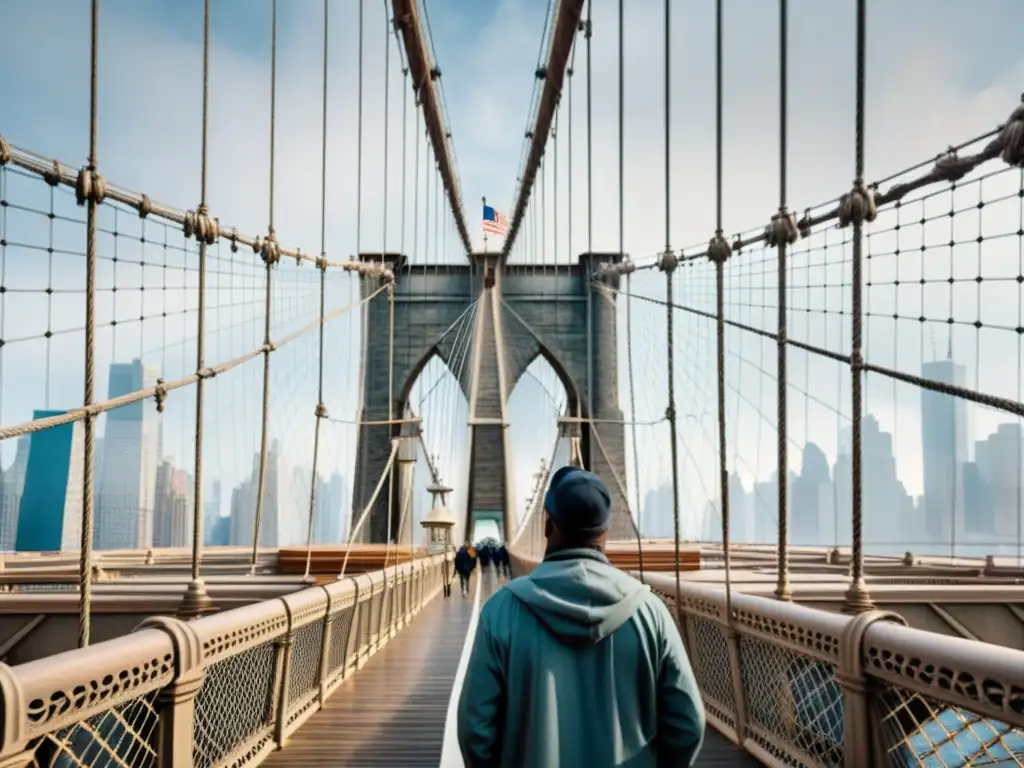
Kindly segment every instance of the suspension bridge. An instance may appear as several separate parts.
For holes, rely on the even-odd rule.
[[[0,131],[0,623],[0,767],[460,765],[453,716],[480,608],[501,580],[480,572],[466,598],[449,596],[452,550],[438,538],[437,520],[455,527],[449,545],[491,536],[509,542],[515,576],[528,574],[545,555],[543,493],[552,469],[569,462],[600,474],[614,497],[609,560],[646,582],[674,613],[700,687],[709,723],[698,765],[1024,765],[1024,466],[1021,429],[1024,370],[1024,104],[1007,101],[1002,120],[928,148],[876,180],[866,176],[868,0],[853,1],[852,184],[809,208],[792,201],[788,0],[776,2],[778,194],[754,201],[764,216],[727,231],[723,0],[708,3],[714,47],[714,186],[700,243],[680,247],[680,135],[673,5],[665,0],[643,40],[661,63],[646,73],[657,129],[631,139],[626,129],[626,4],[549,3],[508,222],[475,246],[440,66],[424,0],[318,5],[300,57],[281,51],[277,1],[267,0],[265,32],[267,75],[223,82],[209,1],[186,4],[203,41],[179,89],[202,95],[194,124],[182,129],[195,154],[148,151],[130,162],[171,173],[195,158],[184,200],[134,190],[103,174],[104,9],[91,0],[88,18],[88,156],[81,167],[35,151],[32,134]],[[217,132],[230,130],[256,79],[266,101],[266,144],[211,151]],[[613,91],[592,65],[594,52],[615,60],[616,142],[594,140],[594,91]],[[634,172],[655,223],[630,236],[626,214]],[[660,158],[655,176],[626,161],[631,140]],[[615,205],[595,209],[595,189],[612,179]],[[243,180],[237,195],[217,186],[225,175]],[[339,76],[356,91],[339,106]]]

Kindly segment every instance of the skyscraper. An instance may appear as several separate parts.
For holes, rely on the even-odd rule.
[[[192,517],[191,513],[189,477],[185,471],[176,469],[170,461],[163,461],[157,470],[154,510],[153,547],[187,547],[191,542]]]
[[[862,530],[866,546],[873,552],[891,555],[901,554],[905,549],[904,543],[921,538],[919,530],[907,527],[914,514],[914,503],[897,475],[892,435],[883,431],[877,419],[870,413],[862,416],[861,451]],[[842,427],[839,436],[839,451],[833,473],[835,498],[833,535],[839,546],[850,546],[852,539],[852,427]]]
[[[741,476],[734,471],[729,474],[728,483],[730,506],[730,539],[735,542],[747,543],[753,541],[753,530],[752,507],[750,496],[746,491]],[[709,540],[715,541],[721,540],[722,536],[721,530]],[[721,519],[719,515],[714,523],[721,529]]]
[[[962,467],[966,463],[968,441],[965,402],[960,398],[926,389],[921,389],[921,402],[924,516],[926,536],[930,542],[946,544],[955,536],[961,539],[964,535],[964,501]],[[945,384],[962,386],[966,379],[966,368],[948,359],[925,363],[922,368],[922,377]]]
[[[652,488],[648,488],[643,498],[641,519],[642,535],[655,538],[674,536],[674,524],[672,500],[672,489],[670,484],[662,484]]]
[[[294,512],[293,500],[289,494],[289,475],[284,470],[279,441],[273,440],[268,451],[263,493],[263,504],[260,525],[259,547],[279,546],[283,543],[304,540],[305,528],[301,528],[301,536],[297,534],[306,516],[299,518],[293,514],[290,519],[282,520],[282,507]],[[231,505],[231,543],[235,545],[250,546],[253,539],[257,501],[259,493],[259,474],[260,454],[256,453],[254,459],[251,475],[233,490]],[[282,536],[282,522],[291,523]],[[308,513],[308,494],[306,500]]]
[[[317,478],[316,516],[314,534],[314,543],[339,543],[342,539],[342,530],[343,508],[345,500],[345,488],[344,479],[340,473],[333,473],[329,482],[324,482],[321,478]],[[405,532],[409,531],[411,521],[406,520],[405,525]]]
[[[262,515],[259,541],[261,547],[273,547],[305,541],[305,523],[308,513],[308,493],[305,497],[306,505],[303,510],[306,514],[296,514],[292,477],[293,473],[288,471],[282,456],[280,442],[275,439],[271,443],[267,458]]]
[[[15,549],[19,551],[65,551],[80,548],[84,455],[84,436],[81,421],[71,423],[33,433],[28,455],[23,494],[21,498]],[[44,411],[36,410],[32,419],[38,419],[61,414],[65,411]]]
[[[103,471],[97,486],[97,505],[95,543],[96,549],[147,548],[152,545],[154,504],[160,435],[160,417],[151,401],[139,401],[107,412],[103,449]],[[108,397],[113,398],[155,385],[157,377],[156,369],[136,359],[130,363],[113,363],[110,367]]]
[[[23,493],[31,441],[31,434],[19,436],[14,462],[3,474],[0,484],[0,550],[9,551],[14,549],[17,535],[20,503]]]
[[[204,520],[203,534],[204,536],[204,544],[209,545],[215,545],[214,537],[220,515],[222,489],[221,482],[219,479],[212,481],[211,488],[205,493],[203,514]]]
[[[832,482],[827,458],[821,448],[812,442],[807,442],[803,451],[801,473],[794,481],[791,489],[790,528],[790,541],[796,545],[820,546],[832,543],[834,537],[832,513]]]
[[[256,474],[255,469],[252,474],[233,489],[231,497],[230,516],[228,543],[235,546],[251,546],[255,516],[256,486]],[[259,458],[257,453],[256,462]]]
[[[975,445],[977,471],[984,486],[980,499],[970,499],[973,503],[966,507],[965,527],[970,531],[978,531],[989,536],[1016,538],[1024,500],[1021,489],[1021,480],[1024,475],[1024,459],[1022,455],[1022,432],[1020,423],[1003,423],[998,426],[996,431],[983,440],[977,441]]]

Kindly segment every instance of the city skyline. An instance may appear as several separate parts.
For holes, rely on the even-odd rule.
[[[1021,424],[1005,421],[987,436],[971,438],[962,399],[923,390],[921,448],[926,470],[923,494],[911,494],[896,468],[893,439],[869,410],[864,420],[865,538],[873,547],[896,550],[912,544],[934,550],[978,548],[1015,549],[1021,522]],[[162,426],[155,408],[129,407],[116,410],[97,440],[96,503],[96,549],[185,546],[191,541],[193,486],[191,473],[162,453]],[[64,548],[76,548],[80,498],[81,428],[72,424],[43,432],[36,456],[31,435],[20,438],[14,463],[0,468],[0,548],[41,546],[43,530],[59,521],[58,532],[44,535]],[[834,461],[812,440],[802,447],[799,471],[790,471],[790,540],[796,545],[847,545],[849,533],[849,469],[850,435],[848,426],[841,430]],[[309,502],[309,471],[285,459],[278,439],[270,444],[261,546],[304,544]],[[222,477],[207,476],[206,485],[213,491],[204,504],[204,542],[211,545],[248,545],[252,539],[259,454],[253,453],[250,476],[228,489],[231,501],[224,506]],[[733,461],[730,473],[734,541],[772,543],[777,523],[777,470],[757,482],[745,484]],[[343,541],[351,524],[351,486],[343,471],[318,471],[313,544]],[[643,534],[672,535],[670,489],[662,482],[639,490]],[[689,496],[681,509],[684,538],[719,538],[720,518],[714,499],[701,506]],[[156,380],[158,371],[137,361],[111,365],[110,396],[121,396]],[[535,362],[527,375],[548,398],[553,417],[565,412],[566,402],[554,371]],[[421,448],[414,481],[413,534],[420,541],[418,522],[429,508],[429,471]],[[968,370],[950,359],[925,363],[928,377],[947,384],[961,384]],[[536,481],[532,472],[526,488],[518,470],[517,515],[522,518]],[[44,527],[19,528],[22,511],[50,522]],[[424,378],[436,388],[439,363]],[[12,499],[27,500],[12,519]],[[532,436],[526,442],[543,443],[543,438]],[[107,474],[107,466],[116,467],[116,475]],[[894,514],[899,535],[892,534]],[[558,434],[553,423],[548,437]],[[526,453],[519,444],[513,454]],[[565,449],[554,460],[565,460]]]

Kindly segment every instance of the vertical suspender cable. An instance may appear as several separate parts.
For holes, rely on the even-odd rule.
[[[395,324],[395,302],[396,284],[392,280],[388,285],[388,407],[387,416],[390,433],[397,439],[394,421],[394,346]],[[385,543],[385,568],[386,566],[391,544],[393,519],[392,517],[394,497],[394,479],[395,463],[392,463],[389,473],[388,488],[388,505],[387,528]]]
[[[358,258],[361,247],[362,175],[363,101],[363,74],[364,52],[364,27],[363,0],[359,0],[358,28],[357,101],[357,166],[356,173],[357,189],[356,212],[356,234],[357,250],[356,257]]]
[[[203,479],[203,436],[205,393],[205,342],[207,247],[206,237],[197,237],[199,244],[196,366],[197,373],[195,426],[192,551],[191,560],[191,577],[182,606],[184,615],[200,613],[210,602],[200,575],[202,536],[204,486]],[[198,214],[203,217],[207,216],[207,192],[209,84],[210,0],[204,0],[202,124],[201,133],[201,190]]]
[[[327,171],[326,166],[327,144],[328,66],[329,23],[328,10],[328,0],[324,0],[323,75],[322,108],[321,186],[321,256],[318,265],[320,272],[320,289],[319,294],[320,312],[318,372],[318,401],[315,410],[315,425],[310,496],[307,535],[307,551],[304,578],[309,578],[311,567],[311,550],[313,541],[320,438],[322,420],[328,415],[323,399],[324,365],[325,301],[326,261],[326,191]]]
[[[403,85],[402,90],[403,98],[402,121],[402,167],[401,186],[402,192],[400,242],[399,252],[406,256],[405,250],[407,186],[407,176],[408,110],[408,90],[406,86],[408,81],[409,71],[408,67],[403,67]],[[407,269],[411,274],[411,260],[407,260]]]
[[[561,107],[561,101],[559,100],[554,119],[552,132],[551,136],[553,140],[553,261],[556,266],[558,262],[559,243],[558,232],[558,215],[559,211],[558,202],[558,194],[559,190],[558,181],[558,124]]]
[[[844,199],[840,206],[840,224],[853,223],[852,252],[852,332],[851,349],[852,441],[852,550],[851,583],[846,595],[846,610],[853,613],[870,610],[872,603],[864,577],[863,529],[862,520],[862,370],[863,366],[862,345],[862,331],[863,315],[862,298],[863,222],[874,219],[875,211],[872,195],[864,186],[864,154],[865,128],[864,111],[866,64],[866,0],[857,0],[856,50],[855,177],[854,188]]]
[[[90,413],[83,421],[84,437],[82,519],[80,563],[80,596],[79,647],[86,647],[90,642],[91,619],[93,532],[94,526],[93,505],[94,501],[95,431],[95,417]],[[98,203],[96,195],[89,195],[87,206],[85,359],[84,404],[87,408],[94,402],[94,392],[96,231],[96,211]],[[91,11],[90,76],[90,125],[88,169],[90,174],[96,174],[98,134],[98,30],[99,0],[92,0]]]
[[[587,83],[586,100],[587,142],[587,251],[591,253],[593,248],[592,195],[592,187],[591,183],[592,175],[592,49],[591,41],[592,35],[592,10],[593,0],[588,0],[587,11],[587,18],[585,24]]]
[[[568,177],[567,204],[568,208],[567,227],[567,263],[571,264],[573,254],[572,250],[573,234],[573,197],[572,193],[574,180],[573,171],[573,140],[572,79],[574,71],[573,66],[575,59],[575,43],[574,43],[571,61],[567,73],[569,80],[567,87],[568,95],[567,109],[568,113],[568,166],[567,171]]]
[[[541,217],[540,240],[540,264],[546,263],[546,252],[547,242],[546,238],[547,230],[546,224],[547,220],[547,210],[546,203],[547,199],[546,188],[546,156],[542,156],[540,163],[540,209]],[[535,274],[536,267],[532,270]]]
[[[587,90],[586,97],[587,171],[587,254],[593,254],[593,206],[592,183],[592,46],[592,10],[593,0],[588,0],[585,32],[586,44]],[[586,379],[587,393],[587,416],[594,419],[593,396],[593,302],[592,298],[593,292],[590,278],[591,274],[584,275],[586,290],[587,335],[586,344],[587,375]],[[581,460],[580,466],[585,466]]]
[[[383,232],[381,262],[384,262],[384,254],[387,250],[388,170],[389,135],[390,131],[389,106],[390,94],[390,40],[387,30],[385,35],[384,112],[384,142],[383,183],[384,199]],[[393,387],[394,298],[395,286],[392,282],[388,290],[389,310],[389,361],[388,384],[388,431],[394,435],[395,427],[391,422],[394,420]],[[394,483],[395,464],[393,463],[388,482],[388,510],[384,566],[386,570],[391,552],[392,527],[393,523]],[[390,28],[390,22],[387,16],[387,1],[384,2],[386,27]],[[397,552],[398,541],[396,533],[395,543]]]
[[[406,218],[407,163],[408,107],[408,89],[405,87],[408,81],[409,70],[407,65],[403,70],[403,84],[402,91],[403,97],[402,120],[402,178],[401,182],[402,194],[400,244],[399,251],[407,260],[407,274],[411,274],[412,268],[411,260],[405,252]],[[409,559],[411,564],[414,558],[414,541],[412,521],[412,517],[410,513],[409,526]],[[410,487],[408,494],[408,505],[411,514],[413,504]],[[402,524],[400,523],[399,533],[396,539],[396,552],[400,541]],[[401,417],[405,418],[408,414],[408,405],[406,402]],[[396,570],[398,564],[396,556]]]
[[[787,0],[779,0],[779,132],[779,210],[772,227],[776,228],[778,262],[777,341],[777,442],[778,464],[778,533],[776,597],[781,600],[792,600],[792,593],[789,581],[789,536],[788,447],[787,317],[788,311],[787,288],[787,248],[789,244],[787,234],[796,235],[796,230],[787,211],[787,147],[788,75],[788,13]]]
[[[682,620],[681,601],[680,515],[679,504],[679,466],[677,428],[675,408],[673,277],[678,261],[671,248],[671,175],[670,171],[671,153],[670,130],[671,123],[670,32],[670,0],[664,0],[664,197],[665,227],[664,236],[665,246],[660,265],[666,275],[667,351],[668,379],[666,416],[669,422],[672,483],[672,500],[674,535],[675,585],[675,605],[677,622]]]
[[[263,254],[265,265],[265,319],[261,448],[253,542],[251,557],[251,571],[255,572],[264,504],[266,471],[268,458],[269,408],[271,333],[272,268],[278,254],[274,226],[274,186],[275,164],[277,25],[277,0],[271,0],[272,20],[270,120],[269,176],[268,234]]]
[[[741,651],[740,640],[735,628],[732,604],[730,520],[731,514],[727,457],[725,330],[724,267],[731,254],[730,246],[723,236],[723,47],[723,0],[716,0],[715,17],[715,60],[716,78],[715,89],[716,115],[715,119],[716,171],[716,231],[708,246],[708,256],[715,266],[716,298],[716,341],[717,405],[719,445],[719,488],[721,511],[725,597],[725,632],[728,646],[733,689],[736,693],[736,729],[740,744],[745,739],[747,706],[744,698],[741,669]]]
[[[357,190],[356,211],[356,251],[355,258],[359,260],[362,247],[361,233],[362,189],[363,106],[363,63],[364,33],[363,0],[359,0],[358,27],[357,103],[357,158],[356,181]],[[367,321],[369,313],[369,304],[364,302],[360,308],[359,357],[360,363],[357,374],[360,406],[357,430],[357,456],[367,456],[366,427],[361,423],[365,417],[364,409],[365,401],[365,374],[367,359],[366,351],[367,343]],[[365,503],[366,483],[365,472],[359,471],[356,480],[356,492],[353,497],[359,501],[353,503],[353,520],[359,504]],[[354,522],[350,526],[350,543],[352,536]],[[353,282],[351,292],[355,292],[355,283]]]
[[[382,226],[383,233],[381,261],[384,262],[384,255],[387,251],[388,213],[388,174],[390,122],[389,115],[390,89],[390,37],[389,32],[391,25],[387,12],[387,4],[385,0],[385,18],[386,28],[385,32],[384,83],[383,97],[384,101],[383,168],[383,203]]]
[[[639,483],[639,468],[636,433],[636,404],[634,378],[631,321],[631,276],[627,274],[626,320],[626,340],[628,381],[630,396],[630,426],[634,471],[635,508],[636,514],[635,526],[639,564],[639,573],[642,581],[644,572]],[[624,0],[619,0],[618,6],[618,158],[619,192],[618,206],[619,252],[621,258],[625,258],[624,235],[624,45]],[[627,497],[626,502],[628,509],[629,501]]]
[[[724,294],[724,264],[729,255],[729,248],[723,236],[723,48],[722,40],[723,26],[723,0],[716,0],[716,220],[716,233],[713,241],[714,249],[709,247],[709,254],[717,250],[717,257],[713,257],[716,268],[716,323],[719,451],[719,472],[721,507],[727,617],[731,627],[732,613],[730,518],[731,508],[728,483],[726,429],[726,396]]]

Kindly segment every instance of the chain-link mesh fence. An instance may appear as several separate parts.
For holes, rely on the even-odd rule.
[[[206,677],[195,703],[195,722],[193,757],[195,768],[211,768],[255,737],[272,722],[274,698],[276,640],[267,642],[216,662],[206,670]]]
[[[154,692],[118,705],[106,711],[42,737],[36,743],[30,768],[105,768],[109,766],[130,766],[134,768],[149,768],[156,765],[157,756],[154,747],[154,736],[159,720],[156,702],[158,693]]]

